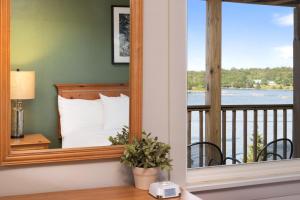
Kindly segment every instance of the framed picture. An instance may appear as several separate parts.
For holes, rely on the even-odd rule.
[[[121,6],[112,6],[112,18],[113,23],[112,28],[113,35],[112,46],[113,44],[112,60],[113,64],[128,64],[130,61],[130,9],[129,7]]]

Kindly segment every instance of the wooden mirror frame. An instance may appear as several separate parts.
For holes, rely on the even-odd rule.
[[[54,149],[34,151],[29,151],[11,152],[10,148],[11,116],[10,85],[10,8],[10,0],[0,0],[0,166],[30,164],[48,163],[69,161],[90,160],[114,158],[119,158],[123,152],[123,146],[115,146],[95,147],[85,148],[63,149]],[[130,36],[131,42],[131,47],[130,51],[131,55],[130,60],[130,79],[129,83],[130,89],[130,141],[135,137],[141,138],[142,128],[142,76],[143,54],[143,0],[130,0],[131,24]]]

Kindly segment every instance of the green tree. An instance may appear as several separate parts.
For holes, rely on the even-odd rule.
[[[250,162],[254,162],[253,156],[254,154],[254,146],[253,144],[254,138],[253,134],[251,138],[250,137],[251,143],[251,145],[249,145],[249,149],[247,157],[247,161]],[[261,134],[258,134],[257,137],[257,155],[261,150],[262,152],[263,146],[264,148],[263,142],[263,138]]]
[[[232,87],[237,88],[252,88],[256,87],[258,89],[262,88],[287,89],[292,89],[293,83],[293,72],[292,68],[288,67],[279,67],[275,68],[268,68],[260,69],[262,68],[241,69],[233,68],[229,70],[223,69],[221,76],[221,83],[223,88],[228,88]],[[206,71],[188,71],[187,76],[188,76],[187,85],[187,90],[205,90],[205,77]],[[278,85],[274,86],[269,86],[270,81],[274,82]],[[260,80],[259,86],[254,80]]]

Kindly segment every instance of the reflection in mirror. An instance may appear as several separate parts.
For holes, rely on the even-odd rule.
[[[52,148],[70,148],[104,146],[110,145],[109,136],[114,136],[125,126],[129,126],[129,90],[128,86],[129,78],[129,0],[11,0],[11,84],[12,118],[11,147],[12,151],[21,150],[36,150]]]

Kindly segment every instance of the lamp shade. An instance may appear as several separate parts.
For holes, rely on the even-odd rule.
[[[16,99],[20,100],[33,99],[35,98],[35,72],[33,71],[11,71],[11,99]]]

